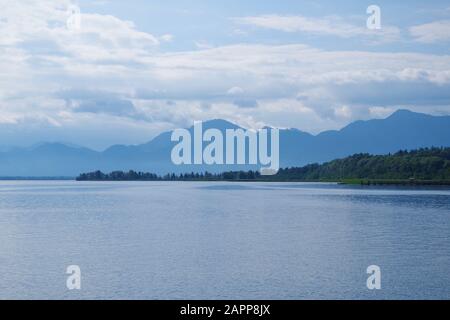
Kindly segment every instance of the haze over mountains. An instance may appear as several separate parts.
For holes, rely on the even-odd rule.
[[[280,167],[301,166],[316,162],[320,163],[358,153],[385,154],[395,152],[402,149],[415,149],[423,147],[450,147],[450,116],[434,116],[403,110],[399,110],[386,119],[355,122],[338,131],[327,131],[315,136],[296,129],[280,130]],[[44,143],[28,148],[0,148],[0,177],[74,177],[83,172],[99,170],[106,172],[117,170],[130,170],[151,172],[161,174],[172,172],[195,172],[202,171],[219,172],[227,170],[256,169],[260,167],[244,166],[208,166],[192,165],[174,166],[171,161],[171,150],[176,143],[170,141],[171,132],[164,132],[146,144],[131,146],[117,145],[100,152],[81,147],[57,143]],[[214,128],[222,130],[239,128],[235,124],[222,120],[213,120],[203,123],[204,129]]]

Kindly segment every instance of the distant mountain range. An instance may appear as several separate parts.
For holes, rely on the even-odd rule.
[[[321,163],[357,153],[384,154],[424,147],[450,147],[450,116],[434,116],[401,110],[384,119],[355,122],[338,131],[328,131],[314,135],[295,129],[280,130],[280,161],[281,167],[303,166],[312,163]],[[106,172],[117,170],[134,170],[162,174],[170,172],[198,172],[207,170],[211,172],[220,172],[228,170],[250,170],[260,168],[249,166],[202,166],[198,165],[176,166],[171,163],[171,151],[175,143],[171,141],[171,132],[164,132],[146,144],[130,146],[114,145],[101,153],[87,148],[59,143],[44,143],[28,148],[0,148],[0,177],[33,177],[76,176],[81,173],[99,170]],[[215,128],[223,131],[240,127],[224,120],[213,120],[203,123],[204,129]]]

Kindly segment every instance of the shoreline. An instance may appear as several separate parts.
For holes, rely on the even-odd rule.
[[[76,178],[74,177],[0,177],[0,181],[67,181],[76,180]]]
[[[374,186],[450,186],[450,181],[446,180],[425,180],[403,179],[344,179],[338,184],[351,185]]]
[[[400,179],[396,180],[390,179],[353,179],[331,180],[307,180],[285,179],[255,179],[251,180],[247,179],[219,180],[221,179],[200,180],[190,179],[184,180],[172,180],[168,179],[148,180],[126,180],[100,179],[78,180],[73,177],[0,177],[0,181],[65,181],[88,182],[234,182],[249,183],[253,182],[272,183],[332,183],[340,185],[355,186],[412,186],[410,187],[419,186],[441,186],[450,187],[450,181],[446,180],[412,180]]]

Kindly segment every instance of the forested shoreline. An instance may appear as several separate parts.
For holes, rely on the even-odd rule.
[[[434,184],[450,184],[450,148],[426,148],[410,151],[400,151],[394,154],[382,155],[357,154],[341,159],[334,160],[323,164],[313,164],[302,167],[283,168],[274,176],[262,176],[258,171],[234,171],[215,174],[207,172],[200,173],[168,174],[161,176],[153,173],[137,172],[132,170],[127,172],[117,171],[106,174],[100,171],[82,174],[77,177],[77,181],[312,181],[328,181],[350,183],[375,184],[415,183]]]

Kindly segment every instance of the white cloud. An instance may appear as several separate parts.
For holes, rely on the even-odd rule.
[[[434,105],[448,107],[450,102],[450,56],[412,53],[392,53],[353,51],[327,51],[300,44],[278,45],[240,44],[212,47],[207,45],[191,51],[162,52],[158,45],[163,38],[138,30],[134,24],[112,16],[95,14],[83,14],[81,30],[75,33],[67,30],[65,23],[69,1],[46,0],[36,1],[25,0],[18,2],[8,2],[6,10],[0,11],[1,30],[0,43],[0,122],[8,126],[0,126],[0,144],[23,141],[46,140],[53,135],[75,139],[70,142],[99,147],[114,143],[144,142],[154,134],[165,129],[192,124],[193,120],[225,118],[246,126],[274,125],[285,127],[297,127],[314,132],[325,129],[336,128],[354,119],[370,114],[369,108],[394,108],[406,102],[425,108]],[[349,36],[363,31],[338,27],[338,33]],[[332,32],[325,23],[320,32]]]
[[[198,49],[209,49],[214,47],[213,45],[205,41],[197,41],[196,40],[195,45]]]
[[[392,113],[396,110],[392,108],[380,107],[370,107],[369,110],[371,117],[378,118],[385,118],[392,114]]]
[[[233,95],[231,96],[239,95],[243,94],[245,91],[241,87],[235,86],[231,88],[227,91],[228,96],[229,95]]]
[[[441,21],[437,21],[425,24],[414,26],[410,28],[410,32],[417,42],[427,43],[444,42],[450,41],[450,20],[443,20]]]
[[[300,32],[315,35],[326,35],[335,36],[343,38],[349,38],[362,36],[371,38],[376,37],[377,41],[386,42],[397,40],[400,36],[400,31],[397,27],[389,26],[384,26],[379,30],[369,30],[365,24],[357,25],[346,22],[343,18],[335,16],[320,18],[307,17],[298,15],[262,15],[260,16],[251,16],[235,18],[233,20],[237,23],[256,27],[281,31],[286,32]]]
[[[350,119],[352,115],[351,107],[350,109],[347,105],[339,107],[338,107],[334,109],[334,112],[337,117],[347,118]]]
[[[171,34],[165,34],[161,36],[160,35],[160,40],[164,42],[172,42],[174,38],[175,37]]]
[[[119,54],[119,58],[124,58],[143,53],[159,44],[158,38],[150,34],[137,30],[133,22],[121,20],[109,15],[81,13],[81,28],[75,32],[67,27],[67,21],[70,16],[67,9],[71,7],[71,0],[48,0],[36,1],[26,0],[18,2],[13,2],[5,0],[0,0],[2,9],[0,13],[0,28],[2,32],[0,39],[0,45],[8,45],[35,46],[44,41],[43,45],[48,46],[52,45],[54,51],[58,50],[67,55],[90,59],[108,59]]]

